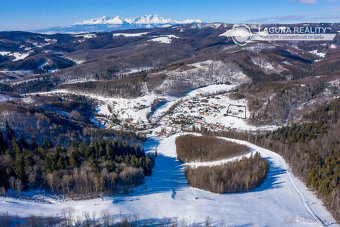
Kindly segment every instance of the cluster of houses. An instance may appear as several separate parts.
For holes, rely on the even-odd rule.
[[[155,133],[156,135],[160,137],[168,137],[175,134],[179,132],[179,128],[177,127],[164,127],[160,130],[162,131],[156,132]]]
[[[192,130],[200,130],[203,128],[216,131],[223,130],[233,130],[220,123],[221,119],[229,116],[238,114],[244,111],[237,106],[238,105],[229,105],[229,103],[223,103],[221,99],[224,96],[217,96],[196,97],[191,100],[187,100],[178,104],[175,109],[171,113],[164,116],[161,122],[163,129],[154,133],[161,137],[167,137],[183,130],[183,129]],[[132,119],[121,119],[117,122],[117,117],[114,117],[116,121],[112,118],[103,116],[97,116],[97,120],[106,128],[112,128],[117,130],[136,131],[149,133],[150,131],[157,122],[152,121],[151,117],[149,121],[140,119],[137,121],[132,121]],[[147,106],[137,103],[140,105],[129,103],[130,107],[137,110],[147,108]],[[116,111],[110,111],[112,116],[117,116],[124,115],[126,110],[121,108],[118,113],[112,113]],[[237,108],[230,108],[230,106],[233,106]]]
[[[224,125],[218,122],[219,118],[228,116],[227,110],[227,106],[218,104],[211,104],[207,98],[202,97],[187,101],[180,104],[174,109],[173,113],[164,117],[163,122],[166,127],[163,131],[157,133],[157,135],[164,137],[168,136],[173,134],[173,132],[180,131],[180,129],[194,130],[199,130],[203,128],[216,131],[223,130],[231,130],[231,128]],[[212,123],[208,123],[206,120],[206,117],[211,117],[217,120]],[[220,99],[218,96],[214,99]]]

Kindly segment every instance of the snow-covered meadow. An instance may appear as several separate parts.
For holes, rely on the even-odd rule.
[[[13,61],[17,61],[22,60],[29,56],[32,53],[30,52],[23,53],[17,52],[13,52],[13,53],[6,51],[0,51],[0,55],[5,56],[10,56],[14,57]]]
[[[155,37],[151,39],[150,40],[150,41],[155,42],[166,44],[171,44],[172,40],[174,39],[178,39],[178,37],[174,35],[162,35],[164,36]]]

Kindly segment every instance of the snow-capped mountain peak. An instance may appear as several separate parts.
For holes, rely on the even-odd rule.
[[[123,20],[118,16],[117,16],[113,18],[107,16],[103,16],[103,17],[96,18],[82,21],[83,22],[75,23],[75,25],[87,25],[104,24],[122,24],[123,22]]]
[[[178,21],[171,19],[167,19],[162,17],[158,15],[151,14],[149,15],[142,16],[138,17],[126,18],[121,18],[118,16],[114,17],[114,18],[106,16],[101,17],[82,21],[82,22],[77,23],[74,25],[85,25],[114,24],[114,25],[126,23],[131,24],[155,24],[153,25],[162,24],[182,24],[190,22],[191,23],[201,23],[201,21],[199,20],[195,20],[189,19],[182,21]]]
[[[33,32],[52,33],[77,33],[100,32],[105,32],[117,30],[135,29],[142,28],[146,28],[163,27],[181,24],[201,23],[200,20],[187,19],[182,21],[179,21],[167,18],[164,18],[158,15],[151,14],[149,15],[127,18],[122,18],[118,16],[114,17],[105,16],[86,20],[76,23],[70,26],[57,27],[45,29],[37,30]]]
[[[147,15],[140,17],[135,18],[134,23],[139,24],[175,24],[182,23],[171,19],[166,19],[157,15],[155,15],[149,14],[151,15]]]

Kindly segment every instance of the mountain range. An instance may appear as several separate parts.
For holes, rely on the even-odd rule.
[[[151,14],[149,15],[127,18],[122,18],[118,16],[114,17],[105,16],[86,20],[67,26],[55,27],[44,29],[35,30],[34,32],[45,33],[76,33],[99,32],[107,32],[117,30],[136,29],[141,28],[145,28],[166,27],[174,25],[182,24],[201,23],[201,20],[197,20],[189,19],[183,21],[179,21],[168,18],[164,18],[160,16]]]

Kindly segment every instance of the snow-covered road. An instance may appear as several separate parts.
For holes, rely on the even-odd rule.
[[[313,193],[307,189],[305,185],[293,175],[283,158],[279,155],[273,152],[244,141],[227,139],[250,147],[251,152],[259,152],[270,164],[270,170],[267,178],[261,186],[251,192],[228,194],[216,194],[189,187],[183,172],[184,165],[176,160],[175,135],[158,141],[158,138],[150,137],[145,144],[145,151],[150,152],[159,151],[153,175],[146,178],[145,184],[137,188],[132,194],[87,200],[75,201],[63,201],[45,197],[41,197],[46,202],[41,202],[4,197],[0,197],[0,211],[25,217],[31,214],[38,215],[60,215],[64,209],[71,207],[75,210],[74,214],[75,218],[84,218],[84,212],[95,213],[99,218],[102,211],[108,210],[119,222],[121,215],[135,215],[140,219],[146,219],[155,220],[175,217],[179,220],[185,220],[186,224],[204,223],[208,216],[214,225],[232,226],[236,225],[267,226],[337,226],[331,215]]]

